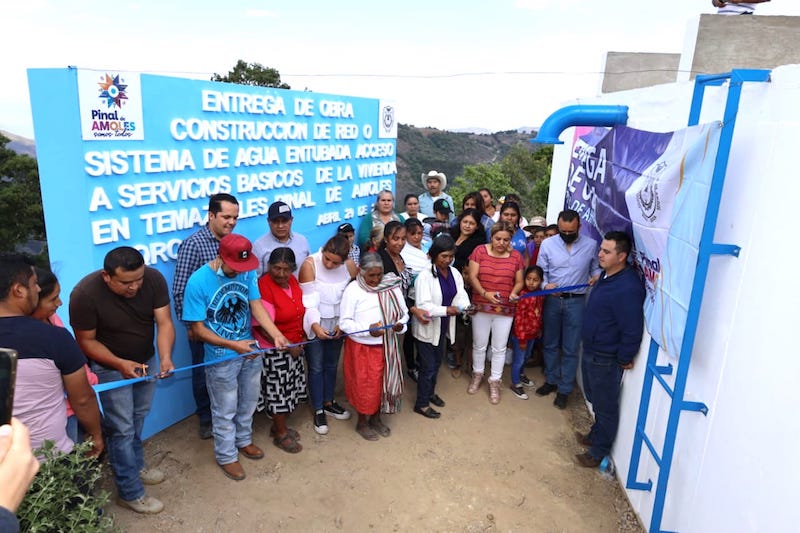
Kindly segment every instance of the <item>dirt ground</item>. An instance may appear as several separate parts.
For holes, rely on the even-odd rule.
[[[574,440],[573,430],[587,430],[591,422],[578,389],[571,395],[568,408],[562,412],[552,405],[554,395],[519,400],[507,389],[509,366],[505,370],[501,404],[490,405],[485,382],[477,395],[467,395],[468,375],[455,380],[443,365],[438,377],[437,392],[447,403],[439,420],[429,420],[412,411],[417,386],[408,379],[401,413],[383,417],[393,434],[376,442],[368,442],[354,432],[355,421],[327,420],[331,431],[323,437],[314,433],[310,408],[304,404],[289,419],[290,425],[299,431],[304,450],[295,456],[277,449],[268,437],[269,419],[257,412],[254,424],[254,442],[265,450],[266,457],[258,462],[241,457],[248,478],[238,483],[225,478],[214,460],[213,441],[196,437],[196,419],[191,416],[145,442],[147,464],[161,468],[168,476],[164,483],[146,489],[165,503],[165,510],[156,516],[141,516],[115,505],[113,485],[107,475],[103,486],[113,494],[107,509],[121,530],[130,532],[325,531],[426,531],[643,532],[618,482],[605,479],[597,470],[575,466],[572,455],[583,451]],[[539,368],[526,371],[537,384],[544,382]],[[345,407],[349,407],[340,389],[336,397]]]

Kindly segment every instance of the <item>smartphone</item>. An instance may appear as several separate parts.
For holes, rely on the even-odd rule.
[[[17,352],[11,349],[0,348],[0,425],[9,424],[12,416],[15,381],[16,374]]]

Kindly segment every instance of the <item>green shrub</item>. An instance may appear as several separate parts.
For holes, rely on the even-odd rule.
[[[43,447],[34,451],[35,455],[45,459],[17,513],[22,532],[77,532],[86,533],[111,531],[113,527],[113,520],[108,516],[97,513],[108,502],[109,494],[104,491],[95,491],[95,487],[102,474],[102,463],[85,455],[92,445],[88,442],[76,445],[72,453],[64,454],[55,448],[53,441],[45,441]]]

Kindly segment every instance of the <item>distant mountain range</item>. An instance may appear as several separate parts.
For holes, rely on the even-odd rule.
[[[7,148],[21,154],[25,154],[35,158],[36,154],[35,144],[34,140],[19,136],[6,131],[0,130],[0,134],[1,134],[8,138],[11,142],[6,145]]]
[[[537,129],[526,127],[500,132],[492,132],[479,128],[469,128],[465,131],[458,132],[441,130],[434,128],[420,128],[399,124],[396,157],[398,171],[397,175],[396,194],[399,199],[411,192],[418,193],[423,192],[420,176],[430,170],[437,170],[446,174],[450,179],[462,174],[465,166],[486,163],[499,162],[514,144],[523,143],[533,150],[533,146],[528,142]],[[7,148],[35,158],[36,152],[34,140],[0,130],[2,134],[11,140]]]

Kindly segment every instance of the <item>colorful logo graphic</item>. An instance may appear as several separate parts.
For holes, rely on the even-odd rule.
[[[100,94],[99,98],[105,102],[108,108],[116,107],[121,109],[124,101],[128,99],[126,92],[127,86],[119,74],[112,77],[107,72],[104,76],[104,81],[98,82]]]

